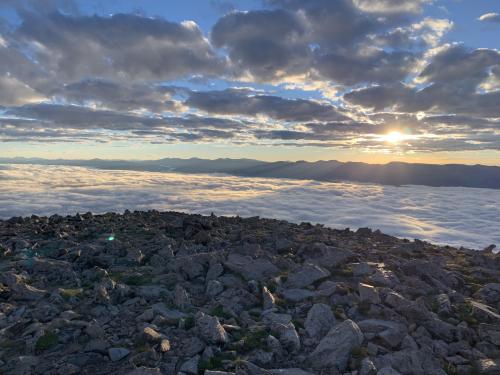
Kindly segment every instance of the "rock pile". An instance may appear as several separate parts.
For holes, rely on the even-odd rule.
[[[490,249],[483,251],[436,246],[425,242],[402,240],[369,229],[335,230],[305,223],[299,225],[277,220],[190,215],[172,212],[126,212],[122,215],[114,214],[14,218],[0,222],[0,374],[66,374],[289,375],[403,375],[500,374],[500,257]]]

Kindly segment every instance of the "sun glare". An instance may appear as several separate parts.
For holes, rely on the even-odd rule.
[[[410,137],[397,131],[393,131],[389,133],[383,136],[382,135],[382,140],[383,140],[389,143],[396,144],[409,138]]]

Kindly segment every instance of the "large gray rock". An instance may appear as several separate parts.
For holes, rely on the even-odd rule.
[[[479,334],[482,339],[491,342],[491,343],[500,347],[500,325],[496,324],[485,324],[483,323],[479,325]]]
[[[276,323],[272,325],[272,330],[278,333],[279,339],[282,345],[286,348],[291,352],[296,352],[300,350],[301,345],[299,336],[297,332],[293,323],[289,322],[290,323],[284,324]]]
[[[6,272],[1,275],[0,280],[2,282],[10,289],[13,298],[17,300],[37,301],[45,296],[46,292],[45,290],[38,289],[32,286],[27,284],[27,279],[23,276],[15,274],[11,272]]]
[[[196,315],[196,325],[200,333],[200,336],[205,340],[210,343],[217,344],[221,344],[229,342],[229,336],[220,323],[217,317],[212,316],[205,314],[199,311]]]
[[[408,330],[404,324],[391,321],[382,320],[378,319],[369,319],[358,322],[358,325],[366,338],[369,339],[377,337],[387,346],[390,348],[395,348],[401,343],[403,339],[407,334]]]
[[[342,371],[346,369],[349,358],[353,349],[360,346],[363,341],[363,335],[357,324],[351,320],[347,320],[332,328],[320,342],[314,351],[310,355],[308,359],[311,366],[318,369],[332,367]]]
[[[316,264],[322,267],[335,267],[345,263],[356,258],[356,256],[353,252],[335,247],[326,245],[326,244],[318,242],[308,246],[302,249],[299,254],[310,263]]]
[[[368,278],[373,284],[389,287],[391,288],[395,286],[400,283],[400,281],[396,275],[390,270],[388,270],[381,268],[379,268]]]
[[[206,287],[206,294],[210,297],[214,297],[223,292],[224,288],[223,284],[217,280],[209,280]]]
[[[200,358],[198,355],[191,358],[187,361],[183,363],[180,369],[180,371],[181,371],[187,374],[196,375],[198,374],[198,366]]]
[[[500,283],[489,283],[479,290],[477,294],[487,303],[490,304],[495,304],[500,303]]]
[[[316,292],[305,289],[284,289],[279,293],[283,296],[282,297],[289,301],[295,302],[299,302],[316,296]]]
[[[383,356],[374,358],[374,362],[377,367],[378,368],[382,369],[386,367],[390,367],[398,371],[403,375],[446,375],[446,372],[442,368],[442,363],[434,354],[430,349],[421,349],[419,350],[406,350],[390,353]]]
[[[500,315],[494,311],[494,309],[489,306],[485,305],[476,301],[470,301],[472,308],[472,315],[481,322],[492,323],[500,324]]]
[[[158,314],[162,316],[166,321],[167,322],[171,324],[175,324],[181,319],[187,317],[187,314],[184,313],[180,311],[168,308],[165,304],[161,303],[157,303],[152,306],[153,311]]]
[[[324,337],[335,324],[335,317],[329,305],[319,303],[313,305],[309,311],[305,320],[304,325],[306,331],[309,336],[318,340]]]
[[[259,258],[255,259],[250,256],[248,256],[237,254],[230,254],[225,264],[226,267],[232,271],[242,275],[247,280],[261,280],[279,274],[279,269],[267,259],[263,258]]]
[[[285,285],[289,288],[303,288],[308,286],[319,280],[323,279],[330,276],[330,272],[327,270],[317,265],[310,264],[306,264],[295,270],[289,274]]]

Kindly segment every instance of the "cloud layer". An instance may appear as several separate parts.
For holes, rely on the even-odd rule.
[[[90,211],[97,212],[120,211],[138,209],[173,210],[207,214],[273,217],[298,222],[306,221],[322,223],[335,228],[346,228],[371,227],[396,236],[422,239],[437,243],[482,248],[492,243],[500,244],[500,235],[491,229],[500,226],[500,191],[484,189],[452,188],[432,188],[417,186],[396,187],[350,183],[323,183],[319,182],[206,175],[97,170],[77,167],[12,165],[8,169],[0,170],[0,218],[6,218],[16,215],[30,215],[71,214]]]

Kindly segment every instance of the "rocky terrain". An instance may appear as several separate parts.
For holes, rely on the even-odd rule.
[[[151,211],[116,214],[14,218],[0,222],[0,374],[74,374],[283,375],[323,375],[327,374],[392,375],[500,374],[500,255],[493,253],[493,246],[483,251],[436,246],[425,242],[402,240],[369,229],[335,230],[305,223],[298,225],[282,221],[253,218],[208,217],[170,212]]]

